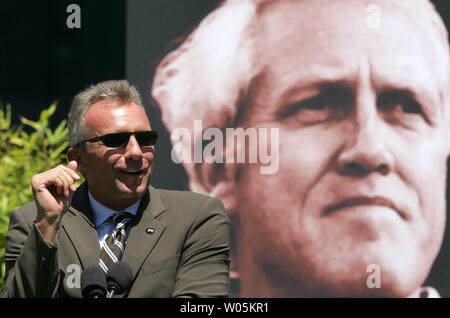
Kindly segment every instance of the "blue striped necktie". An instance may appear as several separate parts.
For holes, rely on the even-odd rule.
[[[134,216],[127,212],[122,212],[111,217],[113,218],[113,223],[115,226],[114,230],[109,234],[101,244],[101,250],[99,260],[99,264],[102,269],[106,273],[111,265],[116,262],[120,261],[123,255],[126,243],[126,228],[128,223],[132,221]]]

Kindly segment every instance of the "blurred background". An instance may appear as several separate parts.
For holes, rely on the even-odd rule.
[[[187,179],[182,167],[173,163],[170,157],[170,146],[169,135],[161,123],[159,111],[150,105],[150,88],[155,66],[166,53],[175,47],[181,38],[194,28],[204,16],[219,4],[220,0],[108,0],[40,0],[36,1],[14,0],[0,0],[0,102],[12,104],[12,122],[19,124],[19,115],[35,121],[43,109],[48,108],[55,100],[59,103],[50,123],[54,129],[66,117],[72,97],[81,90],[93,83],[105,80],[126,78],[139,89],[152,124],[152,128],[161,135],[157,147],[156,165],[152,183],[156,187],[172,189],[187,189]],[[446,236],[442,250],[429,277],[427,284],[435,286],[444,297],[450,297],[450,222],[448,222]],[[72,12],[66,12],[67,7],[73,3],[79,5],[81,12],[81,28],[68,29],[66,21]],[[449,30],[450,24],[450,0],[434,0],[436,7],[444,19]]]

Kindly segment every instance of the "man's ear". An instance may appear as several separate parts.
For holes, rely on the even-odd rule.
[[[230,270],[230,278],[233,280],[239,280],[239,259],[236,238],[236,233],[239,226],[239,217],[236,204],[237,200],[236,195],[239,190],[237,183],[236,173],[239,169],[237,164],[233,163],[202,163],[200,164],[192,164],[186,168],[190,181],[190,189],[195,192],[206,194],[220,199],[223,203],[231,221],[231,231]]]
[[[230,270],[230,277],[234,280],[239,280],[239,262],[238,249],[236,246],[236,233],[239,226],[239,214],[237,208],[237,194],[239,190],[237,177],[240,169],[238,164],[234,163],[202,163],[194,164],[184,164],[190,181],[189,184],[190,190],[196,192],[206,194],[220,199],[223,203],[231,221],[231,231]]]
[[[68,160],[71,161],[73,160],[77,162],[78,166],[77,170],[81,172],[84,176],[85,168],[85,164],[84,159],[79,148],[74,148],[70,147],[67,152]]]
[[[208,195],[219,198],[223,203],[229,215],[233,215],[236,210],[236,194],[237,188],[235,174],[237,165],[233,163],[201,163],[199,164],[193,164],[189,167],[186,167],[187,169],[190,181],[189,185],[192,191]]]

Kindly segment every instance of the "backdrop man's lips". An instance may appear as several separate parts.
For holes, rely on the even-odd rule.
[[[357,196],[355,197],[349,197],[336,203],[331,204],[325,207],[323,215],[325,216],[335,212],[340,209],[347,207],[359,206],[363,205],[382,206],[390,208],[398,213],[401,218],[405,220],[405,213],[399,209],[396,205],[391,199],[381,196],[371,196],[373,197],[365,196]]]

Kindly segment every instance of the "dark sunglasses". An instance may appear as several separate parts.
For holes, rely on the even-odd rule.
[[[135,135],[135,137],[140,146],[151,146],[156,144],[157,138],[157,131],[139,131],[137,132],[124,132],[112,133],[82,141],[75,146],[76,147],[87,142],[94,142],[101,141],[106,147],[117,148],[121,148],[127,145],[129,141],[131,135]]]

